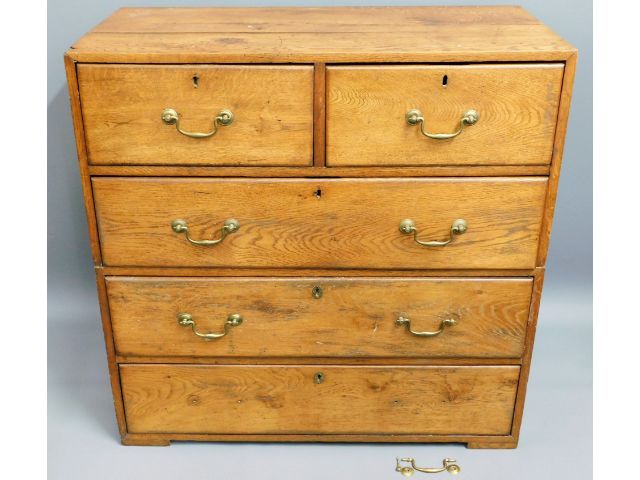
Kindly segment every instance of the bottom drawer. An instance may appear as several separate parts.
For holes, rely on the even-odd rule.
[[[313,366],[269,366],[145,365],[123,364],[120,369],[128,432],[134,433],[291,434],[416,434],[505,435],[510,433],[519,374],[518,366]]]

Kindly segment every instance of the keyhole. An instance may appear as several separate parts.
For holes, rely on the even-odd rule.
[[[323,383],[324,379],[324,374],[321,372],[319,372],[314,375],[314,381],[316,384],[320,384]]]
[[[314,286],[312,290],[312,294],[313,298],[318,299],[322,297],[323,293],[323,291],[321,287],[319,286]]]
[[[196,73],[192,78],[194,88],[198,88],[199,84],[199,80],[200,78]]]
[[[447,86],[448,82],[448,76],[445,74],[442,79],[442,86],[445,87]]]
[[[314,192],[314,196],[319,199],[321,198],[322,194],[322,192],[320,188],[319,188]]]

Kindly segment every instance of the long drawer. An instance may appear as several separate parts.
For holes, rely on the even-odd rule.
[[[121,355],[160,356],[262,357],[505,357],[518,358],[522,355],[532,287],[531,278],[486,279],[318,278],[190,278],[107,277],[107,288],[116,349]],[[240,315],[241,323],[232,327],[229,315]]]
[[[341,434],[449,434],[506,435],[510,433],[520,367],[514,366],[474,367],[296,366],[250,366],[142,365],[125,364],[120,366],[120,371],[128,431],[132,433],[170,433],[285,434],[308,433]]]
[[[103,262],[107,265],[135,266],[244,267],[388,268],[407,269],[526,269],[535,267],[547,182],[547,177],[396,179],[214,179],[94,177],[92,181]],[[202,245],[203,240],[216,244]]]

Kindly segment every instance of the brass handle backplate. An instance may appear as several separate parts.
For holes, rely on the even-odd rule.
[[[411,109],[406,114],[406,120],[408,124],[413,126],[420,125],[421,133],[426,137],[438,140],[444,140],[453,138],[459,135],[463,130],[465,126],[471,126],[478,122],[479,118],[479,114],[476,110],[470,109],[463,114],[459,121],[459,127],[454,133],[430,133],[425,130],[425,120],[421,111],[417,109]]]
[[[171,226],[173,231],[177,233],[184,233],[188,241],[194,245],[205,246],[213,246],[222,242],[228,234],[236,232],[241,227],[238,221],[234,219],[227,219],[221,229],[221,234],[220,238],[212,240],[195,240],[190,237],[188,224],[185,220],[177,219],[172,221]]]
[[[414,335],[424,337],[433,337],[439,335],[444,331],[446,327],[450,327],[454,326],[459,322],[454,318],[452,317],[442,320],[440,324],[439,329],[434,331],[422,331],[422,332],[411,330],[411,320],[407,317],[401,314],[396,320],[396,325],[406,325],[409,332]]]
[[[162,112],[161,117],[162,121],[167,125],[175,125],[177,131],[185,136],[193,138],[207,138],[216,134],[219,126],[227,126],[233,123],[234,115],[230,110],[224,109],[220,111],[218,115],[214,118],[213,129],[209,132],[204,133],[196,132],[189,132],[180,128],[180,115],[174,108],[167,108]]]
[[[450,228],[450,235],[449,239],[442,241],[422,241],[417,238],[418,233],[415,223],[410,219],[405,219],[400,224],[399,228],[402,233],[408,235],[412,234],[415,242],[423,246],[430,247],[436,247],[445,246],[451,243],[455,236],[464,234],[468,228],[467,222],[463,219],[458,219],[454,220]]]
[[[223,332],[219,333],[202,333],[197,331],[196,323],[191,314],[187,313],[177,313],[177,322],[182,326],[191,326],[192,329],[195,335],[206,340],[211,340],[221,338],[228,334],[229,328],[241,325],[243,321],[241,314],[230,314],[224,324]]]
[[[415,463],[415,458],[396,458],[396,471],[401,473],[403,476],[408,477],[412,476],[415,472],[430,473],[440,473],[446,471],[451,474],[456,475],[462,470],[458,464],[457,466],[456,460],[448,458],[443,459],[443,466],[435,468],[425,468],[417,467]],[[409,464],[411,465],[401,465],[401,461]]]

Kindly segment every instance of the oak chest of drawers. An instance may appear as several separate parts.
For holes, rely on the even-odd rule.
[[[78,41],[65,58],[117,420],[124,444],[168,444],[171,440],[288,441],[463,442],[472,447],[515,447],[518,442],[576,62],[576,50],[518,7],[413,8],[121,9]]]

